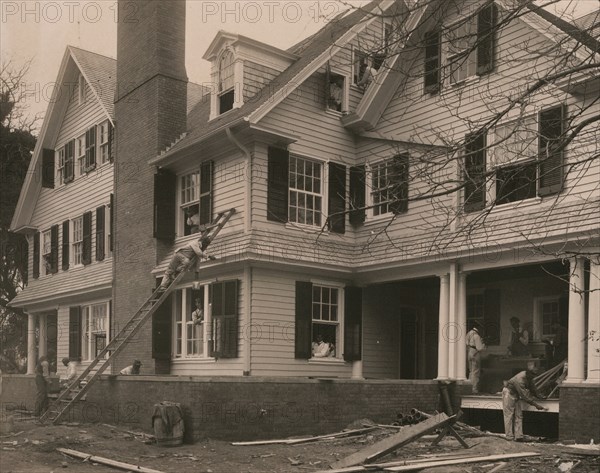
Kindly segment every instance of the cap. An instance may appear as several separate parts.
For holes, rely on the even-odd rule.
[[[134,360],[133,364],[136,365],[142,366],[141,365],[143,364],[138,360]]]

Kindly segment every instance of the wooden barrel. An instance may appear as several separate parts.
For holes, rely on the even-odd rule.
[[[163,402],[154,406],[154,412],[152,420],[154,433],[156,439],[157,445],[167,447],[177,446],[183,444],[184,430],[184,423],[179,403]]]

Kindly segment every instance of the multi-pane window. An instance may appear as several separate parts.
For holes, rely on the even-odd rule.
[[[289,221],[302,224],[318,226],[322,225],[322,203],[323,199],[322,190],[322,164],[314,161],[290,155],[289,168]]]
[[[74,265],[82,265],[83,243],[83,217],[78,217],[72,221],[72,260]]]
[[[61,147],[56,153],[57,171],[57,178],[59,185],[64,184],[65,180],[65,147]]]
[[[110,122],[106,121],[98,125],[98,140],[100,163],[103,164],[109,162],[110,158],[109,153],[110,153],[109,146],[109,123]]]
[[[481,293],[469,294],[467,296],[466,304],[466,308],[467,326],[473,326],[476,322],[479,327],[485,327],[485,305],[484,292],[479,292]]]
[[[366,52],[355,49],[353,51],[353,84],[359,84],[365,73],[370,66],[369,56]]]
[[[181,217],[183,221],[183,234],[188,235],[199,232],[200,218],[199,212],[200,210],[200,172],[197,171],[180,176],[180,199]]]
[[[541,336],[548,336],[556,334],[554,328],[553,330],[553,325],[559,323],[560,317],[559,306],[559,302],[557,298],[552,300],[542,301],[540,305],[542,328]]]
[[[208,292],[209,286],[200,286],[199,290],[188,288],[176,292],[175,299],[174,324],[175,329],[174,334],[175,341],[174,348],[174,356],[177,358],[194,357],[203,357],[207,352],[206,340],[207,321],[205,316],[208,310]]]
[[[496,196],[496,204],[503,204],[520,201],[536,197],[537,193],[537,165],[534,161],[526,163],[502,167],[496,170],[495,180]]]
[[[495,140],[493,152],[493,158],[496,166],[513,163],[524,160],[532,160],[536,158],[538,149],[537,140],[537,121],[535,116],[523,117],[515,121],[500,125],[495,128]]]
[[[477,39],[477,16],[475,15],[462,19],[448,32],[448,64],[451,84],[456,84],[461,82],[472,76],[476,75],[477,71],[477,50],[475,46]]]
[[[85,134],[84,134],[75,139],[75,149],[76,163],[77,175],[81,176],[85,174],[86,166],[86,147]]]
[[[42,252],[43,260],[45,268],[45,274],[50,274],[51,270],[51,264],[52,258],[51,251],[52,253],[51,236],[51,229],[43,232],[42,235]]]
[[[385,214],[391,211],[390,206],[394,192],[394,168],[392,159],[371,165],[371,197],[373,216]]]
[[[227,50],[221,57],[219,64],[219,79],[218,84],[219,106],[219,113],[223,113],[233,108],[235,96],[235,65],[234,56],[231,51]]]
[[[338,341],[340,338],[340,310],[339,303],[340,289],[336,287],[313,285],[312,292],[312,325],[313,357],[319,349],[319,343],[325,343],[329,345],[328,350],[321,350],[321,356],[334,357],[339,356]]]
[[[109,324],[108,315],[108,302],[100,303],[82,307],[82,360],[92,360],[105,348],[108,341]]]

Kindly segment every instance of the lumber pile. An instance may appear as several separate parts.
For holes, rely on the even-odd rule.
[[[534,378],[534,382],[537,389],[540,393],[549,393],[546,397],[551,397],[558,389],[566,377],[567,373],[567,359],[557,365]]]

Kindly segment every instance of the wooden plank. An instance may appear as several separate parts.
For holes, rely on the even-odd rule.
[[[433,431],[437,428],[444,427],[456,420],[456,416],[448,417],[445,413],[440,413],[418,424],[404,427],[401,431],[386,438],[355,453],[330,465],[334,469],[343,468],[371,462],[384,455]]]
[[[529,452],[524,452],[522,453],[508,454],[490,455],[486,456],[457,459],[452,459],[440,461],[436,461],[393,467],[385,468],[385,471],[401,472],[406,471],[414,471],[426,468],[432,468],[436,467],[470,463],[495,461],[509,459],[539,456],[541,453]]]
[[[81,452],[74,450],[63,448],[57,448],[58,451],[69,456],[86,460],[90,462],[103,464],[109,466],[120,469],[142,473],[164,473],[164,472],[132,464],[125,463],[110,459]]]
[[[279,439],[259,441],[232,442],[231,445],[238,446],[270,445],[273,444],[283,444],[292,445],[309,442],[322,439],[338,438],[352,435],[356,435],[368,432],[378,428],[377,426],[371,426],[365,428],[343,431],[330,434],[300,438],[292,439]]]

